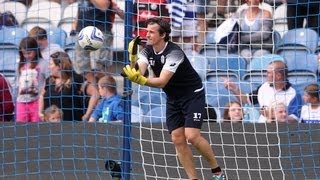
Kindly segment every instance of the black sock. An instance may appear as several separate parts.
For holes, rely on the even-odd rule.
[[[217,168],[211,169],[212,173],[217,174],[219,173],[217,172],[221,172],[221,168],[218,166]]]

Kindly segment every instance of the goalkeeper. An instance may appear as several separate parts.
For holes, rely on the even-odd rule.
[[[167,95],[166,114],[166,123],[173,142],[175,146],[179,159],[187,174],[189,179],[198,179],[191,150],[187,143],[190,142],[208,162],[212,171],[212,175],[214,180],[226,179],[217,162],[214,153],[206,139],[201,136],[200,131],[202,125],[205,106],[205,94],[201,79],[190,63],[186,56],[179,46],[169,41],[169,36],[171,31],[169,22],[157,17],[146,20],[147,30],[147,45],[137,56],[137,46],[140,40],[138,37],[131,41],[129,45],[129,58],[132,64],[123,68],[124,74],[129,80],[136,83],[153,87],[162,88]],[[152,73],[149,72],[148,78],[143,76],[148,68],[149,65],[152,70]],[[149,76],[153,73],[153,77]]]

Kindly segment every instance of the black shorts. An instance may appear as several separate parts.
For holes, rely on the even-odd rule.
[[[204,90],[199,91],[201,92],[197,92],[187,96],[179,97],[176,98],[168,97],[167,101],[166,110],[166,122],[170,135],[173,130],[174,130],[181,127],[186,127],[202,129],[201,128],[203,120],[203,116],[205,107],[205,95]]]

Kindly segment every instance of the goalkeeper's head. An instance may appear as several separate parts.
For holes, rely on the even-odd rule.
[[[149,25],[158,24],[159,26],[159,34],[161,35],[165,34],[164,42],[165,40],[165,42],[169,41],[170,37],[171,29],[169,22],[163,19],[164,18],[157,17],[153,17],[149,19],[146,22],[146,28]]]

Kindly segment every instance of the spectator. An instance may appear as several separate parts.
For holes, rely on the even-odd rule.
[[[135,26],[134,33],[133,31],[134,36],[139,36],[144,39],[146,38],[146,32],[147,34],[146,27],[146,22],[147,18],[154,17],[161,17],[166,18],[166,20],[170,21],[168,9],[166,0],[136,0],[135,2],[134,0],[133,14],[134,12],[133,18],[134,24],[135,22]],[[150,7],[151,2],[152,6]]]
[[[302,123],[320,123],[320,102],[319,93],[320,93],[318,84],[314,83],[315,84],[309,84],[309,85],[305,87],[304,92],[303,98],[305,105],[302,106],[301,114],[300,118]]]
[[[287,108],[285,103],[280,101],[281,102],[275,101],[271,103],[267,110],[267,122],[270,123],[276,122],[281,123],[286,123],[287,121]]]
[[[0,73],[0,122],[5,121],[12,121],[13,119],[14,106],[13,101],[10,85],[3,74]]]
[[[113,42],[112,25],[114,22],[115,14],[117,14],[120,18],[124,19],[124,12],[116,6],[117,5],[110,0],[79,0],[78,3],[78,16],[77,20],[73,23],[73,28],[76,32],[80,32],[84,27],[89,26],[94,26],[101,30],[104,34],[104,41],[103,46],[99,49],[95,51],[87,51],[82,48],[76,40],[76,57],[73,64],[75,69],[77,73],[82,74],[84,73],[85,78],[90,82],[94,83],[95,77],[95,73],[101,73],[110,72],[112,64],[113,59],[113,55],[112,48]],[[71,34],[75,36],[75,31],[72,31]],[[91,66],[91,61],[93,61],[94,66]]]
[[[277,101],[281,101],[285,102],[285,103],[288,108],[288,122],[295,121],[299,120],[302,103],[301,95],[295,90],[287,79],[288,70],[286,64],[282,61],[279,60],[269,63],[266,75],[266,79],[267,81],[260,86],[254,91],[248,94],[242,94],[242,91],[238,89],[235,83],[231,82],[227,79],[225,79],[224,84],[226,88],[236,95],[236,96],[241,102],[251,104],[259,104],[261,109],[261,114],[259,118],[259,122],[266,122],[266,114],[265,110],[272,102]]]
[[[314,30],[320,34],[319,27],[320,26],[319,21],[320,1],[297,0],[296,0],[286,0],[287,2],[287,18],[288,30],[299,28],[303,28],[304,21],[306,18],[306,28],[310,28]]]
[[[206,19],[207,7],[209,5],[210,1],[208,0],[196,0],[197,10],[198,28],[199,32],[197,40],[196,49],[197,52],[200,52],[201,48],[205,45],[206,42],[205,41],[207,30],[208,30],[207,25]]]
[[[36,40],[30,37],[25,37],[20,43],[19,52],[20,58],[18,64],[18,92],[16,106],[16,122],[39,122],[39,118],[38,114],[39,108],[39,99],[40,91],[43,87],[45,79],[44,67],[41,62],[43,61],[39,47]]]
[[[47,64],[49,64],[50,56],[52,54],[56,52],[63,51],[65,51],[57,44],[55,44],[48,42],[47,32],[45,29],[38,26],[36,26],[32,28],[29,33],[29,36],[35,38],[37,41],[40,47],[41,53],[44,60],[46,60]]]
[[[171,34],[172,38],[172,41],[178,43],[181,41],[182,44],[180,45],[183,51],[187,54],[192,54],[192,51],[196,50],[196,47],[194,47],[195,41],[195,39],[198,35],[196,15],[197,15],[197,8],[195,4],[194,0],[187,1],[181,0],[172,0],[171,3],[171,11],[170,9],[171,16],[171,20],[172,30]]]
[[[81,85],[83,82],[83,78],[79,75],[74,72],[72,68],[72,64],[70,59],[67,53],[63,52],[57,52],[53,54],[52,53],[49,65],[51,76],[46,79],[46,83],[41,95],[40,100],[40,110],[42,120],[43,118],[43,110],[53,105],[55,105],[63,111],[63,121],[81,121],[83,114],[83,97],[81,91]]]
[[[237,8],[236,8],[235,4],[235,0],[217,0],[217,11],[218,17],[219,15],[221,19],[222,18],[228,17],[229,14],[235,12]],[[239,0],[239,3],[242,4],[241,2],[244,0]]]
[[[61,122],[62,120],[63,115],[63,111],[55,105],[51,105],[51,106],[47,108],[44,112],[44,120],[47,122]]]
[[[232,101],[234,102],[230,102],[226,103],[224,110],[223,117],[223,122],[242,122],[243,118],[243,112],[242,107],[240,103],[236,101]]]
[[[247,0],[248,8],[244,9],[234,16],[239,19],[240,31],[240,53],[249,63],[253,57],[271,53],[273,49],[273,40],[272,36],[273,26],[272,17],[270,12],[259,8],[259,4],[263,1],[261,0]]]
[[[84,105],[84,110],[86,113],[82,116],[82,120],[84,121],[88,121],[94,109],[97,104],[100,97],[99,94],[97,86],[97,83],[92,83],[87,80],[85,80],[81,87],[81,91],[83,95],[84,101],[83,99]],[[95,82],[98,82],[99,78],[97,76],[95,79]]]
[[[102,99],[97,106],[90,118],[89,122],[94,122],[99,120],[99,122],[108,122],[123,121],[124,119],[124,106],[122,98],[117,92],[116,82],[114,78],[110,75],[106,75],[100,79],[98,83],[100,96],[102,97]]]

